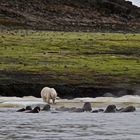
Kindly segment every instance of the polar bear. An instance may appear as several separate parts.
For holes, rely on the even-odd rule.
[[[44,87],[41,91],[41,97],[43,100],[43,101],[48,103],[49,104],[50,104],[50,100],[51,98],[54,105],[55,101],[55,100],[57,96],[57,93],[55,89],[54,88]]]

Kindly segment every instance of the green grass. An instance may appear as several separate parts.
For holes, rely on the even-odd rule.
[[[75,83],[80,84],[84,83],[89,84],[100,84],[105,82],[111,84],[118,82],[122,82],[127,81],[127,83],[139,83],[140,78],[140,34],[133,34],[111,33],[97,33],[63,32],[56,32],[34,31],[13,31],[9,32],[0,32],[0,70],[37,73],[46,72],[51,72],[55,73],[55,80],[61,81],[65,83]]]

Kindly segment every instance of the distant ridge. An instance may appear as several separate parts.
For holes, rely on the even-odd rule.
[[[24,1],[18,0],[0,0],[0,29],[27,29],[44,30],[67,31],[117,31],[136,32],[140,32],[140,8],[131,4],[133,3],[128,1],[122,0],[22,0]]]

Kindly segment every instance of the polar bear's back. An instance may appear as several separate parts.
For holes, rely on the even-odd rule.
[[[50,94],[52,99],[55,99],[57,97],[57,93],[55,89],[54,88],[50,88]]]
[[[48,87],[44,87],[41,91],[41,97],[43,98],[45,96],[50,93],[50,88]]]

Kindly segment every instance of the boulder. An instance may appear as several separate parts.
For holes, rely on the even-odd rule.
[[[82,108],[84,111],[91,111],[92,110],[91,103],[89,102],[85,102]]]
[[[136,108],[133,106],[128,106],[128,107],[121,109],[120,112],[132,112],[136,111]]]
[[[107,106],[107,107],[104,112],[105,113],[111,113],[116,112],[116,106],[114,105],[111,105]]]

